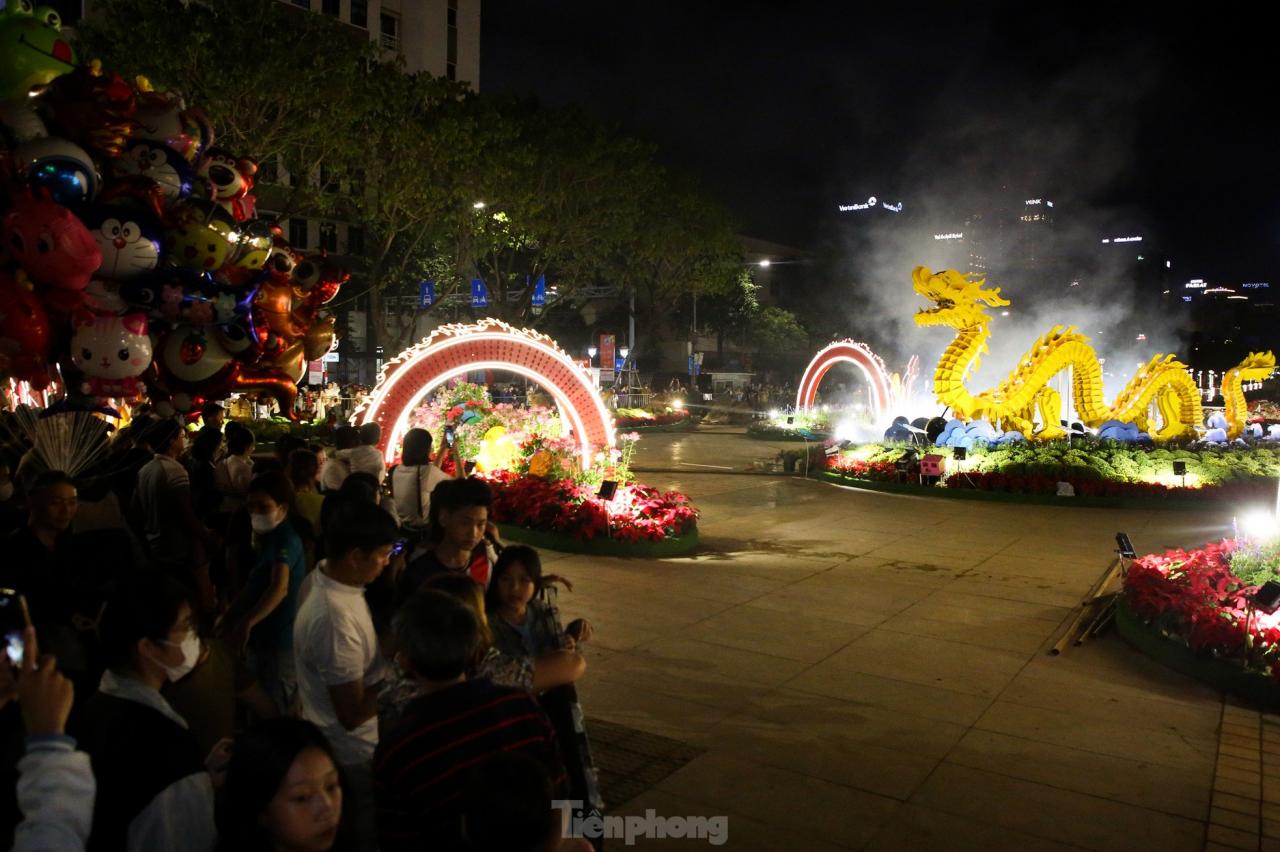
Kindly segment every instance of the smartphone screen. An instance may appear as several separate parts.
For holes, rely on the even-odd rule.
[[[444,431],[444,441],[447,446],[452,446],[454,439],[454,428],[451,426],[447,426]]]
[[[0,588],[0,641],[3,641],[5,653],[13,665],[21,665],[24,653],[23,633],[28,623],[26,604],[22,596],[13,589]]]
[[[394,558],[404,553],[409,543],[409,539],[403,538],[395,542],[389,555]]]

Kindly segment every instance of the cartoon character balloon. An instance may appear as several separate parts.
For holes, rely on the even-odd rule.
[[[133,140],[124,149],[121,156],[111,167],[119,175],[135,175],[151,179],[158,184],[167,203],[171,203],[191,195],[196,180],[195,171],[191,164],[173,149],[151,140]]]
[[[222,207],[207,201],[193,199],[184,203],[172,213],[173,224],[165,236],[168,261],[174,265],[212,272],[222,268],[227,262],[237,242],[236,222]]]
[[[147,210],[134,205],[99,205],[84,215],[83,219],[101,253],[101,263],[95,275],[111,280],[120,281],[132,279],[151,271],[159,265],[163,244],[163,235],[161,223]]]
[[[146,316],[140,312],[119,316],[102,316],[84,315],[76,319],[70,347],[72,362],[87,377],[81,391],[99,397],[134,399],[142,392],[142,385],[138,378],[150,365],[152,360],[152,345]]]
[[[101,251],[88,230],[70,210],[49,200],[20,195],[0,222],[0,229],[7,249],[33,280],[48,287],[43,297],[47,306],[58,312],[67,312],[81,305],[83,291],[102,260]]]
[[[61,75],[72,71],[76,64],[76,55],[70,43],[61,32],[61,19],[57,12],[46,6],[37,7],[28,0],[11,0],[0,13],[0,99],[24,99],[33,87],[45,85]]]
[[[155,141],[174,150],[193,164],[213,141],[213,132],[207,120],[199,110],[187,108],[181,97],[175,94],[152,91],[146,79],[140,79],[137,107],[134,117],[136,125],[132,138]]]
[[[254,185],[254,176],[258,170],[258,164],[252,159],[235,156],[220,148],[212,148],[207,153],[197,174],[209,181],[213,191],[212,199],[230,213],[238,223],[255,217],[255,199],[250,193]]]

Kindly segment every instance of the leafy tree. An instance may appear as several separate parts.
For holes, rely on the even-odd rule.
[[[341,173],[367,151],[361,140],[365,70],[376,56],[366,34],[333,20],[272,0],[95,0],[92,11],[75,30],[81,57],[100,59],[105,67],[130,77],[146,76],[157,89],[175,91],[210,117],[217,135],[216,144],[267,165],[277,161],[297,177],[283,206],[285,213],[302,208],[319,212],[338,203],[338,197],[322,192],[315,179],[321,168]]]

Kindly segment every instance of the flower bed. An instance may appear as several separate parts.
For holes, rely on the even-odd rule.
[[[1254,500],[1274,495],[1276,487],[1275,481],[1264,479],[1237,480],[1222,484],[1186,488],[1155,482],[1126,482],[1068,477],[1061,479],[1049,477],[998,473],[964,472],[948,475],[943,482],[947,488],[1039,495],[1057,495],[1060,481],[1070,484],[1076,496],[1119,498],[1159,501],[1241,501]]]
[[[1183,671],[1213,680],[1218,685],[1250,692],[1254,697],[1267,696],[1273,701],[1280,695],[1280,613],[1266,614],[1254,612],[1248,602],[1261,584],[1276,577],[1280,562],[1280,543],[1259,544],[1240,539],[1227,539],[1192,551],[1176,550],[1141,557],[1131,565],[1123,583],[1123,614],[1117,621],[1123,635],[1135,644]],[[1153,637],[1169,644],[1172,650],[1150,645]]]
[[[497,523],[562,536],[566,545],[597,543],[604,540],[622,543],[658,542],[691,536],[689,548],[696,544],[696,521],[698,512],[680,492],[662,492],[653,487],[635,483],[619,486],[613,500],[606,503],[597,498],[595,488],[566,478],[555,480],[509,471],[495,471],[485,477],[494,490],[493,517]]]

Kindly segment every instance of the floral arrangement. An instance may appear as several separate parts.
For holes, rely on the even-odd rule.
[[[445,427],[453,427],[455,445],[464,459],[479,461],[478,472],[494,489],[493,517],[497,522],[568,535],[584,542],[605,536],[624,541],[657,541],[687,532],[696,524],[697,512],[682,493],[661,491],[636,482],[630,468],[640,434],[632,432],[619,434],[617,447],[599,450],[585,471],[581,465],[576,441],[561,434],[561,422],[555,411],[544,406],[493,405],[484,386],[462,383],[443,389],[411,415],[410,426],[429,430],[440,447]],[[615,498],[606,505],[595,496],[604,480],[618,482]]]
[[[551,479],[499,470],[486,476],[496,493],[491,513],[497,522],[560,533],[585,541],[606,537],[628,542],[657,541],[689,532],[696,523],[698,511],[689,504],[687,496],[677,492],[665,492],[637,483],[620,485],[613,500],[607,504],[595,497],[597,491],[586,483],[569,478]]]
[[[1157,627],[1164,635],[1185,643],[1190,648],[1210,655],[1246,659],[1249,664],[1280,679],[1280,613],[1264,614],[1253,611],[1248,602],[1261,583],[1276,577],[1276,544],[1262,545],[1242,539],[1227,539],[1192,551],[1176,550],[1141,557],[1130,566],[1124,581],[1125,600],[1130,609],[1144,621]],[[1261,563],[1266,570],[1256,570]]]
[[[1007,492],[1025,494],[1057,494],[1058,482],[1068,482],[1077,496],[1130,498],[1149,498],[1209,500],[1246,500],[1274,495],[1276,486],[1272,480],[1235,480],[1219,485],[1207,485],[1196,487],[1184,487],[1157,482],[1132,482],[1070,477],[1061,478],[1049,476],[975,472],[952,473],[944,479],[944,485],[949,488]]]
[[[849,478],[869,480],[893,480],[896,475],[896,469],[894,463],[889,461],[870,461],[837,455],[828,459],[827,466],[828,470]]]

